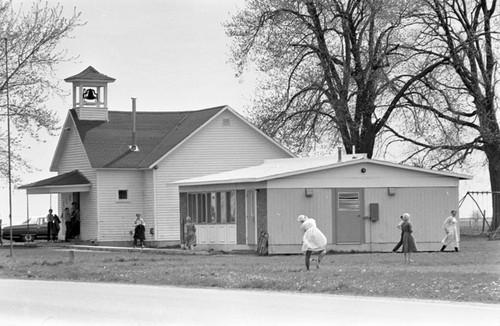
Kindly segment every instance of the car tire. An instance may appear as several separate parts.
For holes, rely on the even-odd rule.
[[[31,234],[26,234],[28,235],[21,235],[20,239],[22,243],[23,242],[33,242],[35,238],[35,236]]]

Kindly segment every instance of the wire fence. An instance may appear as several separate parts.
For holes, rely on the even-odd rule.
[[[460,224],[460,233],[463,234],[468,234],[472,235],[486,233],[490,231],[489,228],[489,224],[490,226],[492,221],[491,217],[485,219],[479,218],[460,218],[459,222]]]

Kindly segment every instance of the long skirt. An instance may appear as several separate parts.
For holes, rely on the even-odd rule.
[[[450,231],[447,234],[443,239],[442,241],[443,245],[448,246],[453,243],[455,247],[458,247],[458,242],[459,242],[456,228],[455,228]]]
[[[145,240],[145,227],[142,225],[138,225],[135,227],[134,238],[134,239],[141,240]]]
[[[185,238],[186,244],[186,246],[196,246],[196,234],[194,233],[187,233]]]
[[[316,227],[312,227],[305,232],[303,236],[303,242],[302,251],[311,251],[315,252],[318,251],[322,251],[326,249],[327,240],[324,234]]]
[[[416,252],[417,250],[416,244],[414,239],[411,233],[409,232],[404,232],[403,235],[403,253]]]

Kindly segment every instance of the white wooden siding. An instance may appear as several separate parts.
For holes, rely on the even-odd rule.
[[[154,181],[155,170],[146,170],[142,172],[144,181],[143,182],[143,208],[142,213],[144,217],[148,220],[146,227],[146,240],[156,240],[156,214],[155,210]],[[150,234],[150,230],[151,228],[155,229],[154,234]]]
[[[80,120],[94,120],[107,121],[108,119],[108,111],[109,110],[98,107],[79,107],[76,109],[77,113]]]
[[[56,168],[58,174],[63,174],[78,169],[84,176],[88,178],[92,185],[90,192],[80,193],[80,205],[81,231],[80,238],[83,240],[98,239],[98,221],[97,198],[97,194],[95,186],[97,179],[95,171],[91,167],[82,143],[73,126],[69,131],[62,131],[70,133],[64,146],[58,166]]]
[[[144,172],[132,170],[127,171],[111,170],[98,170],[98,187],[99,207],[98,211],[100,216],[99,223],[100,234],[99,241],[115,241],[132,240],[131,232],[133,229],[136,213],[141,213],[146,223],[146,238],[150,241],[150,236],[148,231],[152,226],[154,221],[153,217],[144,213],[144,196],[145,192],[144,181]],[[117,194],[118,189],[124,189],[128,190],[128,200],[117,200]]]
[[[261,164],[264,159],[283,158],[291,156],[230,112],[226,111],[203,128],[179,148],[169,155],[158,166],[156,172],[156,205],[158,232],[158,240],[171,240],[178,241],[180,237],[180,226],[178,186],[169,184],[175,181],[225,171]],[[229,125],[223,121],[229,119]]]

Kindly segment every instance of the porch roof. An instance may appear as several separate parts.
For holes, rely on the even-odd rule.
[[[83,192],[90,192],[91,182],[78,170],[73,170],[73,171],[38,181],[18,187],[18,189],[26,189],[27,194],[43,194],[60,193]]]
[[[259,182],[312,172],[335,168],[340,168],[348,165],[364,163],[369,163],[391,167],[411,171],[417,171],[435,175],[451,177],[461,179],[472,179],[472,176],[444,171],[439,171],[376,160],[367,158],[366,154],[360,153],[361,154],[346,155],[339,161],[337,157],[331,156],[303,158],[294,158],[266,160],[263,164],[246,168],[183,180],[174,183],[180,186],[187,186],[242,183]]]

